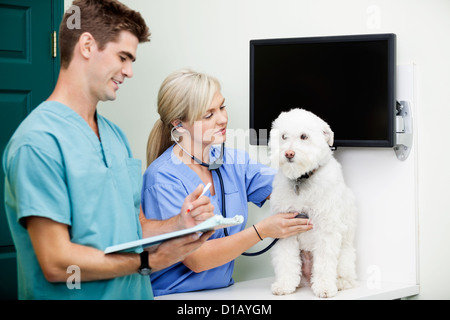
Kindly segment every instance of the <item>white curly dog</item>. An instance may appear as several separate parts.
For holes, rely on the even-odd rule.
[[[356,286],[356,277],[354,240],[356,221],[356,208],[353,194],[345,184],[340,164],[335,159],[330,148],[333,144],[334,134],[327,123],[312,113],[302,109],[294,109],[288,112],[284,112],[273,122],[269,143],[272,163],[279,163],[279,170],[274,179],[270,203],[272,212],[299,212],[308,214],[313,229],[292,237],[279,240],[272,250],[272,262],[275,274],[275,281],[272,285],[272,294],[281,295],[293,293],[300,284],[302,276],[302,256],[304,267],[312,262],[310,285],[315,295],[319,297],[333,297],[341,290]]]

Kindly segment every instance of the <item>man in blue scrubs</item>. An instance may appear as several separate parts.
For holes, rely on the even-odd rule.
[[[19,287],[19,299],[153,299],[149,277],[140,275],[149,269],[160,270],[180,261],[203,243],[210,234],[188,236],[165,242],[152,252],[137,252],[104,255],[103,250],[109,246],[191,226],[213,215],[213,208],[206,196],[197,199],[203,189],[199,188],[184,200],[182,211],[191,210],[191,215],[182,214],[165,221],[147,221],[140,212],[141,161],[133,158],[127,139],[121,129],[97,113],[97,101],[115,100],[118,89],[125,79],[133,75],[132,64],[135,60],[138,43],[149,41],[149,30],[140,14],[114,0],[80,0],[73,3],[80,8],[81,29],[69,29],[66,24],[70,14],[66,12],[60,28],[61,69],[57,84],[51,96],[31,113],[17,129],[5,150],[2,161],[5,178],[5,207],[17,252]]]

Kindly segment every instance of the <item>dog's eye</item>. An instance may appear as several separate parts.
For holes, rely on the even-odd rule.
[[[284,133],[282,136],[283,141],[284,140],[288,139],[287,138],[287,137]]]
[[[308,138],[309,137],[305,134],[303,134],[300,136],[301,140],[307,140]]]

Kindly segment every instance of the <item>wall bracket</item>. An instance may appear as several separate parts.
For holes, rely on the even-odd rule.
[[[405,161],[408,157],[410,153],[412,147],[413,139],[413,129],[412,112],[409,101],[401,101],[397,102],[396,127],[396,143],[394,146],[394,150],[398,159],[401,161]]]

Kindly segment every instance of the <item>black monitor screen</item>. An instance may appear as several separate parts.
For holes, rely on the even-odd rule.
[[[250,142],[254,144],[267,144],[268,135],[265,131],[270,130],[272,123],[282,111],[287,111],[294,108],[301,108],[311,111],[326,121],[335,133],[335,146],[384,147],[392,147],[394,143],[395,93],[395,34],[376,34],[367,35],[261,40],[250,40],[250,128],[252,132]]]

